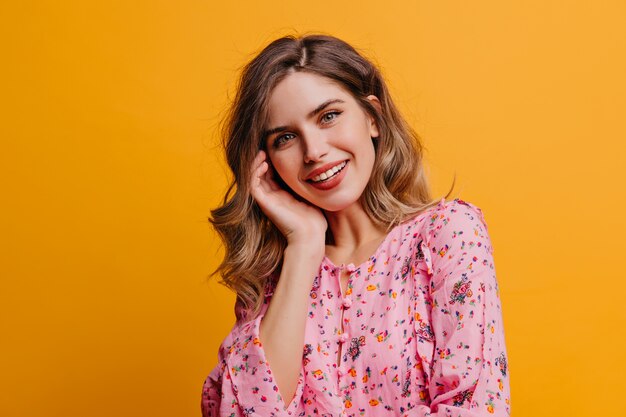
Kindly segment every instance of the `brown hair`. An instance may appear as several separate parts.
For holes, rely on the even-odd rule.
[[[209,220],[224,242],[226,256],[213,274],[221,273],[222,283],[237,293],[238,303],[251,312],[248,318],[256,316],[264,301],[263,295],[269,281],[278,276],[286,243],[286,239],[261,210],[252,197],[250,191],[250,167],[259,149],[263,148],[265,140],[263,134],[267,119],[267,105],[272,90],[281,80],[294,71],[309,72],[332,79],[348,90],[365,111],[373,116],[379,127],[380,136],[375,141],[375,160],[370,180],[360,199],[367,214],[375,223],[384,225],[389,229],[437,203],[441,199],[432,199],[422,160],[423,146],[419,137],[403,118],[391,98],[386,85],[378,69],[351,46],[338,38],[326,35],[313,34],[299,37],[286,36],[273,41],[243,68],[234,100],[222,126],[222,138],[228,164],[234,175],[221,206],[211,211]],[[382,107],[380,114],[366,98],[370,93],[379,98]],[[450,195],[454,186],[454,182],[445,197]]]

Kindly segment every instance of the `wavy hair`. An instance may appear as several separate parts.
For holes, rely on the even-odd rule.
[[[249,311],[248,318],[257,316],[264,301],[265,290],[278,278],[287,242],[283,235],[265,215],[251,196],[250,167],[258,151],[264,147],[263,133],[267,123],[269,97],[274,87],[289,74],[295,72],[307,72],[327,77],[347,89],[364,110],[373,116],[378,125],[380,136],[374,141],[375,159],[371,177],[361,197],[361,202],[367,214],[376,224],[385,226],[387,230],[438,203],[439,199],[433,199],[425,173],[422,157],[424,148],[420,138],[404,119],[393,102],[383,78],[376,66],[346,42],[328,35],[311,34],[302,36],[286,36],[275,40],[267,46],[243,68],[232,105],[223,121],[221,133],[227,161],[233,175],[221,206],[211,211],[210,222],[221,237],[225,247],[224,259],[211,276],[219,273],[222,277],[221,283],[237,293],[239,310]],[[377,96],[381,104],[380,112],[365,98],[371,94]],[[327,232],[327,242],[332,240],[330,227]],[[451,194],[454,187],[454,181],[445,198]]]

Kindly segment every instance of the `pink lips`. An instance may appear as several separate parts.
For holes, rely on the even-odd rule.
[[[346,161],[346,164],[343,169],[334,176],[329,179],[318,182],[313,182],[309,179],[306,181],[311,185],[316,188],[322,190],[328,190],[333,188],[337,186],[344,178],[349,167],[349,161]],[[344,161],[340,161],[339,163],[329,164],[319,169],[325,168],[327,170]],[[325,171],[316,170],[310,175],[310,179],[311,178]],[[319,171],[318,174],[314,172]]]

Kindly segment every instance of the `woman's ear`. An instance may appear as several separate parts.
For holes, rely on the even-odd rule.
[[[380,133],[378,125],[374,117],[370,115],[370,135],[373,139],[379,137]],[[370,95],[366,98],[379,114],[382,114],[382,108],[379,98],[374,95]]]

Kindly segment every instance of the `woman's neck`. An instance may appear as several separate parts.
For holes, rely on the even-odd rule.
[[[387,234],[386,229],[382,226],[376,225],[369,217],[360,204],[356,203],[345,209],[337,212],[325,212],[329,227],[332,234],[332,242],[326,246],[326,254],[335,264],[340,263],[350,263],[359,264],[368,259],[371,254],[376,250],[385,238]]]

